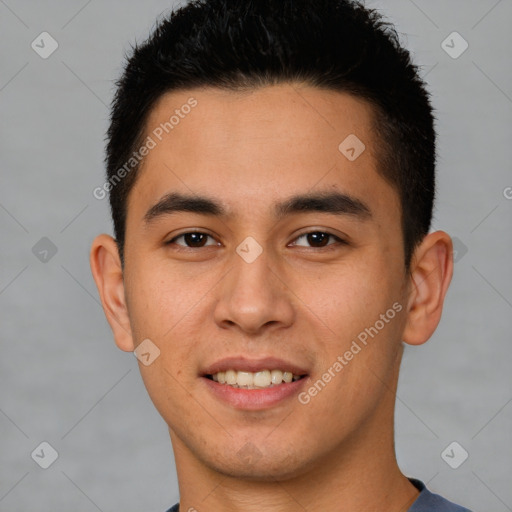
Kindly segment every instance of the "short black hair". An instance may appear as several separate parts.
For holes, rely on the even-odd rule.
[[[346,0],[193,0],[158,21],[150,37],[141,45],[135,44],[116,85],[107,137],[106,161],[109,196],[115,237],[123,263],[127,199],[134,185],[140,165],[136,161],[128,171],[126,165],[143,140],[148,116],[158,99],[168,91],[207,87],[238,91],[285,83],[301,83],[324,89],[349,93],[373,105],[374,129],[378,139],[378,173],[397,189],[400,200],[405,270],[409,270],[413,251],[430,229],[435,192],[435,120],[429,94],[408,51],[401,46],[396,30],[377,10],[366,8],[361,2]],[[119,170],[123,168],[123,178],[119,180]]]

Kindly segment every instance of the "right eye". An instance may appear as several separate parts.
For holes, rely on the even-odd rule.
[[[177,236],[167,242],[166,241],[166,245],[177,245],[181,247],[192,248],[200,248],[213,245],[220,245],[217,243],[209,244],[205,244],[206,240],[210,238],[214,240],[212,236],[206,233],[202,232],[195,231],[193,232],[187,232]],[[178,243],[178,240],[183,240],[183,243]]]

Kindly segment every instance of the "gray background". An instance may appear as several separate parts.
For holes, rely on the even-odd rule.
[[[103,183],[103,150],[110,98],[129,42],[144,40],[157,17],[175,4],[170,1],[42,1],[0,0],[0,144],[1,166],[0,203],[1,246],[0,287],[0,511],[162,511],[178,500],[176,475],[166,426],[146,395],[133,355],[117,350],[99,303],[87,260],[91,241],[97,233],[111,230],[106,200],[95,200],[91,191]],[[458,258],[440,326],[426,346],[406,348],[399,386],[396,417],[398,459],[405,474],[425,480],[433,490],[478,511],[512,511],[512,385],[509,373],[512,361],[511,214],[512,161],[511,0],[415,0],[369,1],[396,23],[402,39],[427,77],[437,111],[439,139],[439,193],[433,229],[444,229],[457,238]],[[45,471],[32,460],[31,452],[44,440],[58,450],[59,458]],[[440,453],[454,440],[466,449],[470,456],[457,470],[447,466]],[[48,31],[60,45],[48,59],[42,59],[30,46],[42,31]],[[455,60],[442,49],[441,42],[455,30],[470,44],[468,50]],[[50,238],[58,253],[42,262],[31,250],[42,237]]]

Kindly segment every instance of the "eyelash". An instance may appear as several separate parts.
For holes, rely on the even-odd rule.
[[[294,241],[311,234],[323,234],[327,236],[336,240],[337,244],[329,243],[325,246],[321,247],[309,247],[312,249],[325,250],[329,250],[330,246],[335,245],[349,245],[346,241],[335,235],[327,231],[316,230],[312,230],[301,234],[296,237]],[[190,234],[196,234],[205,235],[211,238],[215,238],[213,236],[207,233],[199,231],[189,231],[181,234],[177,236],[165,243],[165,245],[176,245],[184,249],[189,249],[193,250],[198,249],[202,249],[206,247],[212,247],[213,245],[206,246],[200,247],[191,247],[184,245],[176,244],[176,240]],[[304,247],[303,245],[298,247]]]

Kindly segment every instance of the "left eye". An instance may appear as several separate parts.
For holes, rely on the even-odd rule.
[[[336,236],[332,234],[326,232],[316,231],[305,233],[296,238],[296,240],[293,245],[306,246],[305,244],[297,243],[296,241],[303,239],[309,244],[316,248],[320,248],[324,247],[328,245],[333,245],[333,243],[329,243],[329,239],[332,239],[336,242],[343,243],[343,240]]]

